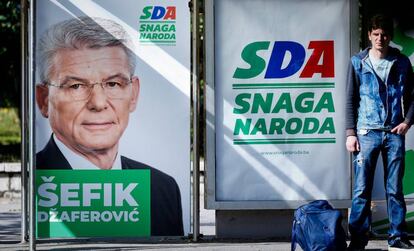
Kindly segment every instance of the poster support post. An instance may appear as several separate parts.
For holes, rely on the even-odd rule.
[[[199,46],[198,37],[199,39],[198,27],[199,29],[199,15],[198,0],[192,0],[193,7],[192,16],[192,57],[192,69],[193,101],[193,241],[198,241],[199,232],[200,226],[199,228],[200,211],[199,207],[200,179],[199,163],[200,159],[199,152],[199,111],[200,113],[199,97],[200,97],[198,72]]]
[[[28,112],[27,116],[28,120],[28,157],[29,179],[28,183],[29,187],[29,250],[36,250],[36,210],[35,179],[35,141],[34,137],[35,125],[35,119],[34,115],[35,113],[34,90],[34,56],[33,52],[34,40],[34,10],[35,2],[30,0],[28,22],[29,23],[28,36],[29,59],[28,66],[28,96]]]
[[[20,19],[21,25],[21,80],[21,107],[20,111],[21,121],[21,213],[21,243],[27,243],[28,233],[27,227],[28,225],[27,219],[28,211],[27,204],[28,206],[28,200],[27,173],[27,108],[27,60],[27,24],[28,4],[26,0],[21,0],[21,15]]]

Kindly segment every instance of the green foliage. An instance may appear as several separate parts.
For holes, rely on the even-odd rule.
[[[17,110],[12,108],[0,108],[0,144],[2,145],[19,144],[21,140],[20,122],[19,118],[17,114]]]
[[[20,103],[20,57],[21,48],[20,39],[20,1],[2,1],[0,3],[0,63],[1,61],[0,74],[2,81],[0,96],[0,107],[18,107]]]
[[[13,108],[0,108],[0,162],[12,162],[20,160],[20,147],[21,137],[20,122],[19,118],[17,114],[17,109]]]
[[[21,140],[20,133],[20,123],[17,109],[12,107],[18,107],[20,103],[20,50],[20,1],[7,1],[2,0],[0,3],[0,58],[1,65],[0,70],[0,76],[2,80],[0,91],[0,162],[7,161],[18,161],[20,157],[20,144]]]

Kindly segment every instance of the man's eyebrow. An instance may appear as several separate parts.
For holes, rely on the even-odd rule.
[[[70,81],[77,81],[85,83],[90,82],[86,79],[74,76],[65,76],[65,78],[61,81],[61,85],[63,85]]]
[[[70,81],[78,81],[84,83],[88,83],[90,82],[88,79],[75,76],[65,76],[61,82],[59,83],[62,85],[63,85]],[[117,78],[121,78],[126,80],[130,80],[130,77],[129,77],[122,73],[116,73],[118,74],[109,75],[111,76],[104,78],[102,81],[104,82],[113,79]]]
[[[122,73],[118,73],[116,74],[110,75],[110,76],[103,79],[102,81],[106,81],[117,78],[121,78],[126,80],[130,80],[130,77],[129,77]]]

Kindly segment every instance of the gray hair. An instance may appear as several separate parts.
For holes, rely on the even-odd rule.
[[[54,57],[59,50],[64,49],[73,49],[73,50],[85,48],[94,49],[98,49],[104,47],[112,47],[117,46],[123,49],[127,55],[129,68],[131,75],[133,74],[135,68],[136,62],[135,56],[132,50],[133,46],[131,38],[121,25],[111,20],[94,17],[79,17],[81,18],[63,21],[52,26],[42,35],[39,42],[37,52],[37,65],[40,75],[40,80],[43,84],[49,82],[49,76],[52,66]]]

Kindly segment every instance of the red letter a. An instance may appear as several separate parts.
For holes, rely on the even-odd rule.
[[[169,6],[165,9],[167,9],[164,19],[165,20],[169,19],[174,20],[176,19],[176,7],[174,6]]]
[[[321,73],[321,77],[325,78],[329,78],[334,77],[334,41],[310,41],[308,49],[314,49],[299,78],[310,78],[316,73]],[[322,56],[322,65],[318,64]]]

